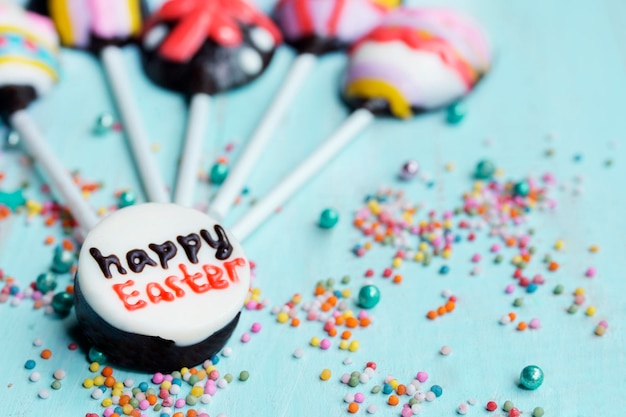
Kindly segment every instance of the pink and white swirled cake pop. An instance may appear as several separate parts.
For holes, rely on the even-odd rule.
[[[274,16],[288,43],[295,47],[301,53],[309,52],[317,55],[346,47],[376,26],[391,8],[399,4],[400,0],[279,0],[274,12]]]
[[[442,107],[459,100],[473,89],[476,84],[489,69],[491,58],[488,41],[480,28],[468,17],[453,10],[430,8],[403,8],[390,13],[380,26],[358,41],[351,49],[349,56],[350,60],[343,93],[344,99],[353,107],[365,107],[376,113],[389,113],[394,117],[405,118],[418,113]]]

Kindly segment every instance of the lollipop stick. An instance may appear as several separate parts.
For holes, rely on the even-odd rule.
[[[115,46],[107,46],[101,52],[100,56],[116,100],[130,144],[133,155],[149,200],[155,202],[170,202],[164,183],[155,161],[151,154],[150,144],[135,103],[132,96],[132,86],[125,70],[121,50]]]
[[[197,180],[197,171],[200,164],[200,158],[202,151],[202,144],[204,136],[206,132],[206,126],[211,105],[211,96],[204,93],[199,93],[192,96],[189,108],[189,112],[186,135],[178,171],[174,198],[174,202],[180,205],[190,207],[193,203],[193,198],[195,187]]]
[[[331,159],[339,152],[357,135],[374,120],[374,115],[366,109],[359,109],[350,116],[331,137],[326,140],[322,145],[281,182],[264,198],[256,204],[231,228],[232,233],[241,241],[251,234],[276,208],[281,205],[309,179],[316,173]]]
[[[265,113],[260,123],[249,140],[241,155],[217,193],[209,209],[210,214],[217,219],[223,219],[237,196],[241,191],[256,162],[296,95],[305,79],[314,67],[317,59],[315,55],[308,53],[303,53],[296,58],[281,88],[275,97],[272,103]]]
[[[25,110],[21,110],[14,113],[10,116],[10,122],[13,127],[19,134],[22,140],[25,144],[28,152],[35,161],[39,164],[52,187],[55,191],[59,193],[62,199],[69,208],[84,234],[93,228],[99,220],[95,212],[88,204],[68,173],[47,144],[46,140],[29,115]]]

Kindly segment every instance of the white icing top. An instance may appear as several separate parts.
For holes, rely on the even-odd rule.
[[[229,323],[242,308],[250,283],[250,268],[241,246],[231,234],[202,212],[172,204],[148,203],[124,208],[106,217],[88,234],[79,256],[77,280],[86,301],[97,314],[113,326],[123,331],[172,340],[179,346],[188,346],[202,341]]]

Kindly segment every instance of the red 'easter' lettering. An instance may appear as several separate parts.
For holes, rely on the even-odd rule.
[[[159,283],[153,282],[147,283],[146,290],[147,294],[150,301],[155,304],[159,303],[161,301],[166,301],[170,302],[175,299],[174,295],[170,292],[165,290]]]
[[[165,285],[169,288],[173,290],[177,298],[178,297],[182,297],[185,295],[185,291],[177,285],[176,286],[176,281],[178,281],[179,277],[172,275],[173,276],[168,276],[165,281]]]
[[[114,290],[124,305],[127,310],[132,311],[140,309],[146,306],[147,302],[143,300],[139,300],[132,304],[128,302],[128,299],[132,297],[138,297],[140,294],[138,290],[134,290],[129,293],[124,293],[124,288],[130,287],[134,285],[134,280],[128,280],[122,284],[115,284],[112,286]]]
[[[193,274],[189,274],[185,265],[180,263],[179,267],[184,276],[181,282],[185,282],[191,289],[193,291],[197,293],[203,293],[207,291],[211,288],[208,282],[204,284],[200,284],[196,283],[196,279],[202,279],[203,277],[201,273],[199,272]]]
[[[211,288],[218,289],[222,289],[227,288],[229,284],[226,280],[222,279],[224,274],[222,269],[213,265],[207,264],[202,266],[205,273],[210,284]]]
[[[229,261],[223,263],[224,267],[225,268],[229,278],[233,283],[239,283],[239,278],[235,267],[242,267],[246,265],[247,261],[239,256],[233,260]]]

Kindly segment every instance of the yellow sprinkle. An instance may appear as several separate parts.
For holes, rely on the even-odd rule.
[[[517,265],[523,261],[522,257],[519,255],[514,255],[511,261],[512,264]]]
[[[351,290],[349,289],[343,289],[341,293],[343,298],[350,298],[351,294]]]
[[[376,200],[370,200],[368,203],[368,207],[370,210],[374,215],[378,215],[380,212],[380,206]]]
[[[113,386],[113,389],[117,389],[122,390],[124,389],[124,383],[121,381],[116,381]]]
[[[261,289],[257,287],[258,288],[253,288],[252,290],[252,294],[256,295],[260,295],[261,293]]]
[[[564,247],[564,243],[563,240],[557,240],[554,245],[555,250],[560,250]]]
[[[451,258],[450,257],[452,253],[451,249],[444,249],[442,253],[442,257],[445,259]]]
[[[497,168],[494,173],[494,176],[497,177],[502,177],[505,173],[505,171],[503,169],[499,168]]]
[[[27,200],[25,206],[26,204],[27,215],[30,216],[38,215],[43,209],[43,205],[35,201],[31,200]]]
[[[345,310],[342,314],[343,317],[346,318],[352,317],[354,316],[354,312],[353,311],[348,309],[349,310]]]
[[[372,243],[371,241],[366,241],[368,242],[365,242],[364,247],[367,251],[368,250],[372,248]]]
[[[114,396],[121,396],[123,394],[123,390],[121,389],[114,389],[111,391],[111,395]]]
[[[328,369],[324,369],[320,374],[320,379],[324,381],[326,381],[330,379],[332,375],[332,372]]]
[[[586,310],[586,314],[587,316],[591,316],[595,315],[596,311],[596,308],[593,306],[589,306]]]
[[[389,383],[394,390],[396,390],[399,384],[399,381],[397,379],[393,379],[389,381]]]
[[[302,300],[302,296],[299,294],[295,294],[292,298],[291,302],[292,301],[295,305],[298,305]]]
[[[358,350],[360,346],[360,344],[358,341],[354,340],[355,341],[350,342],[348,350],[351,352],[354,352]]]
[[[94,385],[99,386],[103,385],[104,383],[105,378],[101,375],[98,375],[93,379]]]
[[[605,334],[606,330],[606,328],[604,326],[598,325],[595,330],[595,334],[599,336],[603,336]]]
[[[199,386],[195,386],[191,389],[190,393],[195,397],[199,397],[198,398],[202,396],[204,392],[203,388]]]
[[[211,365],[205,368],[205,372],[208,374],[212,371],[216,369],[216,366],[215,365]]]
[[[130,403],[128,403],[123,406],[122,405],[122,410],[125,415],[130,415],[134,408]]]
[[[100,368],[100,364],[97,362],[92,362],[89,367],[89,370],[92,372],[97,372]]]
[[[169,390],[171,387],[171,381],[165,380],[160,384],[160,388],[167,390]]]
[[[184,375],[189,372],[189,368],[187,367],[183,367],[182,369],[181,367],[180,374],[183,375]]]
[[[579,287],[575,289],[574,294],[576,296],[580,295],[584,295],[585,293],[585,292],[584,288],[580,287]]]
[[[97,210],[97,214],[100,216],[104,215],[105,213],[106,215],[107,209],[104,207],[99,207]]]
[[[421,250],[414,255],[414,260],[418,262],[421,262],[424,258],[424,254]]]
[[[473,191],[478,192],[476,191],[481,191],[484,187],[484,183],[481,181],[476,181],[473,186]]]
[[[153,143],[152,143],[150,147],[152,152],[156,152],[160,151],[161,147],[160,143],[155,143],[157,142]]]
[[[395,268],[399,268],[402,264],[402,259],[397,257],[393,259],[392,263],[392,267]]]
[[[450,162],[449,162],[445,164],[445,167],[446,171],[450,172],[454,170],[455,168],[455,167],[454,163]]]
[[[280,312],[277,316],[276,320],[280,323],[286,323],[288,320],[289,322],[289,317],[288,313],[284,312]]]
[[[592,253],[597,253],[599,250],[599,246],[595,245],[591,245],[593,246],[590,246],[589,251]]]
[[[418,250],[422,252],[426,252],[429,248],[429,247],[428,243],[424,242],[421,242],[418,247]]]
[[[311,338],[309,344],[314,347],[319,347],[321,342],[319,337],[314,336],[314,337]]]
[[[110,398],[104,398],[101,403],[102,407],[108,407],[112,405],[112,399]]]
[[[339,349],[343,350],[347,350],[349,346],[349,342],[347,340],[343,339],[339,342]]]
[[[93,379],[89,378],[85,378],[83,382],[83,387],[86,388],[90,388],[94,386],[94,382]]]
[[[451,219],[450,221],[449,219],[444,221],[443,226],[446,229],[452,229],[453,225]]]

